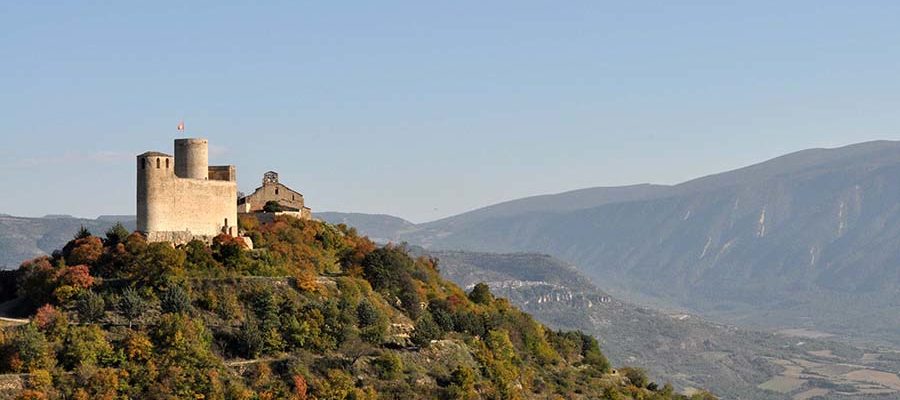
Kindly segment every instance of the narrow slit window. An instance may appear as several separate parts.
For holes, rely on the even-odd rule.
[[[160,164],[160,160],[158,157],[156,160],[156,167],[158,170],[161,166]]]
[[[166,169],[168,169],[170,165],[170,160],[168,159],[166,159],[165,165]]]

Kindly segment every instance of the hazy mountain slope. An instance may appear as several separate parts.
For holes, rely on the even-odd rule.
[[[535,251],[549,253],[579,264],[587,274],[605,288],[690,307],[705,313],[772,326],[813,326],[842,333],[858,334],[900,342],[900,321],[897,317],[900,304],[900,142],[872,142],[838,149],[803,151],[736,171],[698,179],[673,187],[668,196],[603,204],[597,207],[566,211],[551,210],[488,218],[455,226],[451,219],[433,223],[400,237],[434,248],[488,251]]]
[[[6,215],[0,215],[0,269],[18,267],[22,261],[39,255],[48,254],[68,242],[78,230],[82,226],[97,234],[103,233],[118,221],[122,221],[129,229],[133,229],[134,225],[133,217],[102,216],[96,220],[88,219],[82,219],[66,216],[51,216],[40,218],[17,217]]]
[[[824,398],[850,398],[871,387],[864,381],[851,381],[832,371],[840,370],[839,364],[896,372],[900,365],[890,352],[879,354],[871,350],[866,360],[879,360],[871,362],[863,360],[864,351],[850,346],[824,341],[794,338],[757,332],[711,323],[689,315],[665,314],[634,306],[610,296],[593,285],[573,267],[546,255],[522,253],[501,254],[443,251],[428,253],[438,258],[441,274],[465,288],[483,280],[490,285],[495,294],[505,297],[540,320],[558,328],[583,330],[599,337],[605,351],[616,364],[645,367],[662,380],[670,380],[682,387],[708,387],[725,398],[760,399],[779,399],[817,389]],[[784,380],[783,375],[791,364],[795,369],[802,365],[804,379],[794,381],[796,387],[783,393],[764,389]],[[882,398],[895,398],[897,391],[884,392]],[[840,391],[853,394],[841,396]]]
[[[641,185],[622,188],[594,188],[503,203],[434,222],[394,230],[383,216],[368,222],[380,221],[379,237],[418,244],[435,249],[457,249],[498,252],[538,251],[573,262],[606,290],[633,300],[691,308],[701,313],[769,327],[813,327],[862,338],[900,341],[900,194],[900,142],[877,141],[833,149],[813,149],[782,156],[763,163],[670,186]]]
[[[404,219],[388,215],[380,214],[346,213],[336,212],[316,212],[314,217],[333,224],[339,224],[343,223],[355,227],[375,241],[389,241],[397,237],[400,233],[415,229],[415,224]]]

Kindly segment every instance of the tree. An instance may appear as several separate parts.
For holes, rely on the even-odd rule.
[[[360,337],[366,341],[373,344],[379,344],[383,342],[387,333],[388,325],[388,320],[382,311],[372,304],[368,300],[364,300],[356,307],[357,319],[360,329]]]
[[[148,310],[149,306],[148,302],[139,294],[137,290],[131,288],[127,288],[123,292],[117,305],[119,311],[128,321],[130,329],[133,322],[138,319]]]
[[[450,384],[447,389],[450,398],[454,400],[470,400],[477,399],[478,395],[475,389],[475,372],[470,368],[464,365],[459,365],[453,372],[450,379]]]
[[[620,374],[626,377],[631,383],[633,385],[639,388],[643,388],[647,386],[650,382],[648,377],[646,373],[643,369],[634,367],[624,367],[619,370]]]
[[[105,315],[105,302],[102,296],[91,291],[85,291],[82,294],[77,303],[76,307],[79,317],[83,322],[94,323],[100,321]]]
[[[443,333],[439,325],[434,321],[432,316],[429,312],[425,312],[416,322],[414,331],[410,339],[416,346],[423,347],[428,347],[432,340],[440,339],[442,337]]]
[[[402,360],[398,356],[391,352],[385,352],[372,360],[372,364],[378,377],[384,380],[395,380],[400,378],[403,368]]]
[[[184,313],[190,310],[191,306],[191,300],[189,295],[185,289],[179,285],[170,285],[160,296],[160,305],[164,313]]]
[[[88,237],[92,236],[91,232],[83,225],[81,225],[79,229],[74,236],[75,240],[88,238]]]
[[[490,290],[490,288],[485,282],[477,283],[469,294],[469,299],[474,302],[478,304],[490,304],[494,298]]]
[[[12,339],[13,360],[9,361],[10,367],[15,371],[27,371],[37,369],[51,369],[55,363],[53,351],[45,335],[33,324],[28,324],[18,330]]]
[[[83,365],[96,365],[104,358],[109,358],[113,351],[112,347],[107,340],[103,331],[98,325],[89,325],[85,326],[75,326],[70,328],[65,338],[63,348],[61,352],[61,358],[64,367],[71,369]]]
[[[263,208],[263,211],[270,213],[282,212],[283,208],[279,202],[274,200],[271,200],[266,202]]]
[[[130,233],[124,226],[121,222],[117,222],[117,223],[106,231],[106,235],[105,246],[115,246],[116,244],[123,243],[130,234]]]

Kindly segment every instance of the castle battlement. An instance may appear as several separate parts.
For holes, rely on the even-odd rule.
[[[209,239],[221,233],[237,236],[237,196],[236,169],[233,165],[223,166],[208,166],[208,140],[200,138],[175,139],[174,145],[175,157],[159,152],[147,152],[137,156],[137,231],[143,232],[150,241],[171,241],[175,243],[183,243],[195,238]]]

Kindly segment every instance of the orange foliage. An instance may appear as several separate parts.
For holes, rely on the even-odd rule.
[[[91,287],[94,283],[94,279],[90,274],[88,265],[77,265],[70,267],[66,267],[60,270],[58,280],[61,285],[68,285],[76,288],[85,289]]]
[[[43,392],[29,389],[25,389],[17,398],[19,400],[45,400],[49,398],[47,394]]]
[[[55,307],[49,304],[46,304],[39,308],[33,318],[33,322],[37,325],[40,330],[45,330],[56,324],[59,319],[62,315]]]
[[[308,395],[307,393],[308,389],[308,385],[305,379],[302,375],[294,375],[293,378],[295,397],[296,400],[308,400]]]
[[[100,238],[94,236],[90,236],[85,238],[75,240],[66,245],[64,252],[66,261],[68,265],[91,264],[97,261],[103,253],[103,244]]]

